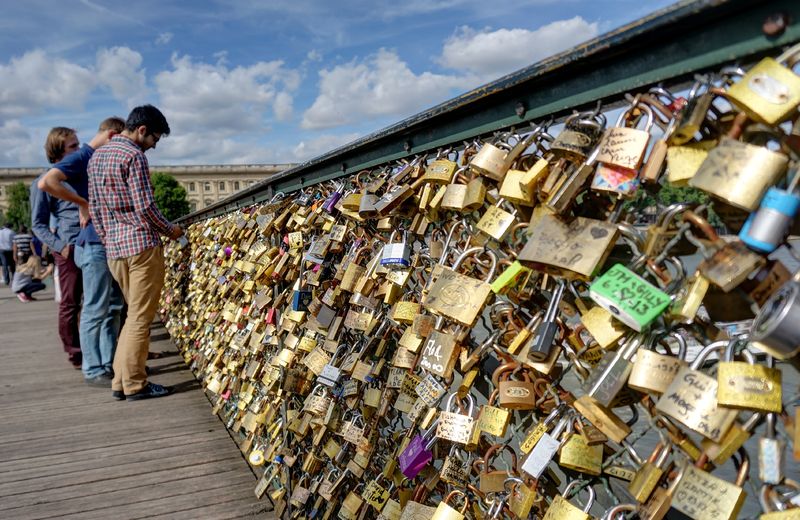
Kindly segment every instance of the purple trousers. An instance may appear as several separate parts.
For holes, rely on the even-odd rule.
[[[61,297],[58,316],[58,329],[64,350],[73,364],[81,364],[81,354],[79,336],[79,320],[83,285],[81,271],[74,262],[74,246],[71,246],[67,258],[63,257],[59,252],[54,252],[55,261],[58,268]]]

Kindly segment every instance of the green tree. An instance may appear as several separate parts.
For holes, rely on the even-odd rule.
[[[16,230],[22,225],[31,228],[31,212],[28,187],[22,182],[17,182],[7,187],[8,201],[8,208],[5,215],[5,219],[12,229]]]
[[[649,207],[657,206],[662,208],[678,202],[685,202],[701,204],[708,204],[712,202],[708,194],[696,188],[688,186],[675,186],[667,182],[659,187],[658,191],[654,194],[643,189],[638,190],[633,198],[625,202],[625,208],[629,211],[639,212]],[[721,226],[722,222],[719,217],[713,210],[713,202],[708,212],[708,220],[714,226]]]
[[[151,176],[156,204],[159,209],[169,221],[173,221],[189,213],[190,207],[187,197],[187,192],[177,181],[173,176],[159,172],[153,172]]]

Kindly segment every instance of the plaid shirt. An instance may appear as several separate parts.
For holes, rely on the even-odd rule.
[[[141,148],[130,139],[122,135],[116,135],[108,144],[96,150],[88,165],[90,214],[96,230],[104,244],[109,258],[124,258],[134,256],[148,249],[161,245],[159,234],[168,235],[173,225],[160,213],[155,204],[147,159]]]

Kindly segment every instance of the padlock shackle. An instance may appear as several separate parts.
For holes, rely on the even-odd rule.
[[[649,132],[653,125],[654,116],[651,107],[641,101],[641,95],[637,94],[629,107],[620,114],[615,124],[615,127],[627,128],[626,121],[634,109],[638,108],[646,115],[645,131]]]
[[[724,355],[724,350],[728,344],[728,340],[721,340],[712,343],[706,346],[699,352],[697,356],[692,362],[689,369],[698,370],[710,355],[714,352],[718,352],[722,355]]]
[[[467,495],[462,490],[456,489],[446,495],[442,502],[444,504],[449,506],[449,501],[457,495],[461,495],[464,501],[464,505],[460,511],[461,515],[464,515],[467,509],[469,502]]]
[[[596,495],[593,486],[589,485],[585,487],[589,494],[589,498],[586,505],[583,510],[584,513],[588,513],[593,505]],[[574,480],[568,484],[562,495],[565,499],[569,500],[569,495],[573,488],[577,485],[582,484],[582,481],[578,480]]]
[[[691,224],[695,228],[702,232],[712,243],[718,242],[720,238],[716,232],[707,220],[696,213],[692,210],[686,210],[682,216],[682,220]]]
[[[800,43],[798,43],[789,48],[776,58],[777,63],[782,63],[787,62],[788,69],[792,69],[796,63],[800,60]],[[793,61],[789,60],[794,57],[798,58]]]
[[[633,445],[627,440],[623,440],[620,444],[625,450],[631,458],[636,465],[641,467],[645,463],[645,459],[642,458],[635,449]],[[656,448],[657,448],[661,445],[657,443]]]
[[[639,510],[639,504],[619,504],[608,509],[603,515],[601,520],[616,520],[617,516],[626,512],[634,512]],[[622,518],[625,519],[624,515]]]
[[[501,444],[497,443],[489,447],[483,457],[484,463],[484,472],[487,472],[491,462],[498,453],[508,453],[511,455],[512,463],[510,469],[514,473],[508,472],[512,475],[519,475],[518,464],[518,460],[517,455],[512,446],[506,443]]]
[[[737,470],[737,476],[734,482],[735,485],[741,488],[749,477],[750,460],[749,455],[743,445],[736,451],[739,456],[739,459],[733,457],[734,464]]]

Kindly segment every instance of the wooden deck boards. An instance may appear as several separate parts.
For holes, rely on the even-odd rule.
[[[56,320],[57,307],[52,292],[44,292],[39,301],[22,305],[7,287],[0,287],[0,508],[0,518],[27,519],[207,519],[274,518],[267,500],[257,501],[252,493],[257,480],[218,418],[211,414],[211,407],[161,326],[153,327],[151,351],[166,353],[164,358],[149,361],[153,382],[179,386],[180,392],[169,397],[139,402],[117,402],[110,397],[110,390],[86,386],[80,373],[67,363],[57,335]]]

